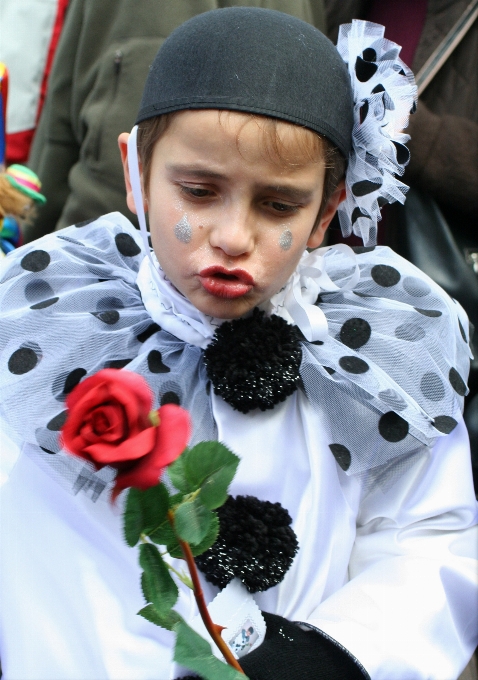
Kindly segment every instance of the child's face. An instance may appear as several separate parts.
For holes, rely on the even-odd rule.
[[[294,124],[280,123],[280,136],[289,164],[272,160],[264,153],[263,134],[257,121],[235,112],[220,113],[215,110],[180,112],[154,147],[148,195],[146,200],[152,243],[156,256],[170,282],[204,314],[226,319],[236,319],[268,299],[281,289],[293,272],[306,247],[314,248],[321,244],[326,229],[343,195],[342,187],[336,191],[312,234],[321,203],[325,171],[324,160],[309,161],[296,151],[296,132]],[[126,161],[125,163],[129,208],[134,210]],[[119,142],[124,159],[127,136],[122,135]]]

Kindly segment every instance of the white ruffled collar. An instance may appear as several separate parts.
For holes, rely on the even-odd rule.
[[[261,305],[261,309],[269,315],[276,314],[292,324],[297,325],[308,342],[325,341],[328,335],[328,327],[326,318],[320,307],[315,304],[320,293],[352,289],[360,280],[360,273],[355,254],[351,248],[344,244],[338,244],[303,254],[295,271],[283,288],[267,302]],[[152,319],[168,332],[187,343],[204,348],[209,344],[216,330],[225,320],[203,314],[171,284],[161,268],[155,255],[151,252],[151,257],[145,257],[141,264],[137,278],[137,283],[145,307]],[[326,267],[327,254],[332,248],[344,257],[344,267],[348,264],[350,272],[341,286],[333,282],[327,274]]]

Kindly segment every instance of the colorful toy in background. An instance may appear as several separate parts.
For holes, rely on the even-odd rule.
[[[40,193],[41,183],[37,175],[28,168],[22,165],[14,164],[5,169],[6,139],[6,115],[8,88],[8,71],[4,63],[0,62],[0,259],[22,243],[21,226],[32,213],[35,203],[46,203],[46,198]]]
[[[46,203],[46,198],[40,193],[41,183],[37,175],[24,165],[13,164],[0,174],[0,258],[22,244],[21,226],[31,214],[36,203]]]

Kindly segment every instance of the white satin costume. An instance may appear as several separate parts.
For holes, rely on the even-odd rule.
[[[121,534],[121,497],[116,509],[107,501],[112,474],[108,468],[96,473],[59,449],[58,437],[64,414],[66,386],[109,365],[137,372],[148,380],[158,405],[164,392],[174,392],[194,418],[193,441],[215,438],[225,442],[242,459],[230,491],[280,503],[290,512],[300,549],[282,583],[254,597],[261,609],[319,628],[351,652],[374,680],[451,680],[461,673],[478,642],[477,507],[472,487],[468,439],[461,412],[470,355],[468,322],[462,308],[421,272],[387,248],[323,249],[304,255],[292,279],[263,309],[299,326],[304,336],[301,369],[302,387],[272,410],[238,413],[209,388],[202,355],[220,321],[203,316],[168,283],[145,255],[140,236],[125,218],[115,212],[90,223],[51,234],[8,255],[0,269],[0,361],[2,436],[0,511],[0,657],[5,680],[169,680],[173,635],[136,615],[144,604],[140,588],[137,549],[128,548]],[[196,614],[191,592],[182,589],[177,609],[190,619]],[[207,598],[212,599],[218,589],[205,582]],[[361,320],[362,337],[350,320]]]

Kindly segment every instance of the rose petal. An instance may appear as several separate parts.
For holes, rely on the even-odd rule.
[[[129,438],[120,444],[110,444],[102,440],[88,446],[84,447],[84,452],[100,464],[105,465],[113,465],[133,461],[146,457],[149,455],[155,444],[156,437],[154,429],[151,427],[141,432],[133,438]]]
[[[117,404],[106,404],[95,410],[92,415],[92,422],[94,432],[103,439],[110,441],[121,441],[128,435],[128,429],[125,411],[123,407]],[[104,428],[101,430],[101,425]]]
[[[191,421],[189,413],[184,409],[174,404],[166,404],[159,409],[158,412],[161,422],[159,428],[159,435],[155,451],[153,455],[155,460],[160,460],[163,466],[168,465],[174,461],[183,451],[187,445],[191,435]]]
[[[122,489],[132,486],[144,490],[158,483],[164,468],[176,459],[182,453],[190,438],[191,426],[189,413],[180,407],[173,404],[167,404],[158,410],[161,421],[159,428],[154,428],[157,432],[157,437],[151,455],[145,456],[131,469],[124,473],[119,472],[115,481],[116,496]]]
[[[152,407],[153,397],[150,387],[144,378],[133,372],[127,370],[105,369],[99,373],[108,373],[108,379],[115,387],[119,387],[122,391],[123,399],[125,394],[135,397],[136,403],[138,403],[140,410],[149,413]]]

